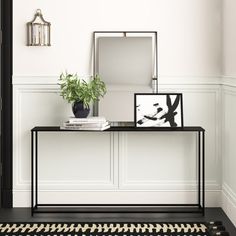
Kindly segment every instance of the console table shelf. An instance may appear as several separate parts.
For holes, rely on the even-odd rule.
[[[130,122],[114,122],[109,129],[102,131],[70,130],[62,129],[58,126],[36,126],[31,131],[31,211],[32,215],[35,213],[78,213],[91,212],[95,213],[106,212],[124,212],[133,213],[141,212],[174,213],[200,213],[204,215],[205,209],[205,131],[202,127],[196,126],[180,127],[176,128],[162,127],[144,127],[140,128],[134,126],[134,123]],[[38,198],[38,134],[42,132],[56,132],[60,133],[65,132],[104,132],[191,132],[197,134],[198,139],[197,158],[197,203],[195,204],[123,204],[40,204]]]

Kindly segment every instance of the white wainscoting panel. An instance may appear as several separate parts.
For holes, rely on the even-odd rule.
[[[164,132],[144,132],[140,133],[132,132],[123,132],[119,134],[120,140],[119,150],[120,166],[120,188],[129,189],[159,189],[163,190],[174,189],[189,189],[190,186],[196,186],[197,173],[196,164],[197,147],[196,146],[196,136],[190,133]]]
[[[222,124],[223,128],[222,157],[223,165],[222,186],[223,184],[222,193],[222,208],[230,218],[236,227],[236,174],[235,170],[236,162],[236,151],[235,147],[236,133],[236,105],[235,107],[236,101],[236,78],[230,78],[226,77],[228,78],[224,78],[224,84],[222,92],[223,100],[223,114]]]
[[[160,86],[161,91],[170,92],[182,92],[183,95],[184,126],[202,126],[206,130],[205,134],[205,138],[206,172],[206,184],[208,189],[221,189],[221,87],[218,85],[186,85],[177,85],[173,86],[169,85],[164,87]]]
[[[13,121],[13,148],[14,162],[13,167],[14,179],[13,184],[14,188],[27,189],[29,188],[30,172],[30,131],[34,126],[41,125],[61,125],[62,120],[66,119],[66,116],[70,114],[66,103],[63,103],[55,87],[41,86],[33,87],[35,86],[22,86],[14,86],[13,93]]]
[[[234,88],[224,87],[223,91],[224,95],[223,103],[224,107],[223,128],[224,132],[223,153],[223,181],[227,183],[227,184],[236,194],[236,180],[235,182],[236,176],[235,170],[236,162],[236,157],[235,159],[236,153],[235,147],[236,133],[236,106],[235,108],[236,100],[236,88]]]
[[[114,143],[114,134],[106,132],[105,133],[91,132],[80,132],[66,133],[40,133],[38,137],[39,141],[38,151],[39,149],[39,179],[43,189],[50,189],[54,190],[63,186],[63,188],[68,190],[73,189],[106,189],[115,188],[117,184],[114,183],[115,168],[113,167],[117,166],[115,158]]]
[[[197,144],[196,135],[181,133],[125,133],[93,133],[86,132],[82,133],[64,133],[60,135],[48,133],[39,135],[40,200],[62,203],[86,203],[86,201],[90,203],[133,203],[135,198],[136,203],[183,202],[193,202],[196,198],[196,166]],[[60,125],[71,115],[71,106],[60,97],[58,91],[58,86],[52,82],[44,83],[48,78],[42,78],[43,84],[38,77],[36,82],[28,78],[22,79],[22,83],[15,79],[13,87],[14,105],[13,111],[14,117],[14,135],[13,140],[14,150],[14,181],[13,189],[14,195],[14,206],[26,207],[30,205],[30,131],[32,127],[46,125]],[[210,84],[182,84],[177,86],[177,82],[173,84],[160,85],[160,91],[183,92],[184,104],[184,124],[190,126],[203,126],[206,130],[206,173],[207,205],[212,206],[219,206],[219,198],[221,186],[220,171],[221,167],[220,148],[220,90],[219,86]]]
[[[59,185],[68,188],[68,185],[73,185],[73,188],[78,188],[80,184],[85,188],[92,185],[95,188],[103,186],[113,186],[114,182],[114,160],[115,156],[113,146],[114,138],[112,133],[94,133],[84,132],[83,135],[76,133],[66,133],[60,134],[44,133],[39,134],[39,173],[40,183],[44,189],[48,187],[54,189]],[[59,96],[57,89],[51,88],[44,89],[40,88],[34,88],[18,86],[14,91],[14,110],[18,115],[14,117],[14,158],[15,162],[14,169],[14,186],[20,187],[27,190],[30,183],[30,131],[32,127],[39,125],[61,125],[67,119],[70,114],[70,106],[68,111],[68,108],[66,104]],[[75,181],[78,176],[79,180]]]

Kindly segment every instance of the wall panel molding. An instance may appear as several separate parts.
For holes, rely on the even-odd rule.
[[[222,187],[222,206],[221,206],[227,215],[231,220],[236,227],[236,195],[234,181],[236,177],[235,172],[231,172],[234,170],[233,166],[235,166],[234,155],[235,157],[234,139],[235,141],[235,110],[236,88],[236,77],[230,77],[223,77],[222,96],[222,108],[223,112],[222,123],[223,136],[222,141],[222,160],[223,164]]]
[[[17,86],[13,86],[13,160],[14,179],[13,190],[15,186],[26,188],[28,187],[30,180],[24,180],[21,175],[22,165],[21,157],[22,143],[22,136],[21,138],[22,132],[22,114],[21,110],[22,106],[22,94],[27,93],[32,94],[41,93],[39,94],[50,93],[55,93],[58,91],[55,89],[45,87],[43,88],[31,87]],[[17,114],[17,116],[15,115],[14,114]],[[30,129],[29,132],[30,134]]]
[[[133,190],[152,190],[163,191],[170,190],[174,191],[185,190],[194,191],[197,186],[196,175],[194,180],[175,180],[170,173],[170,178],[162,180],[154,179],[143,180],[137,179],[129,179],[128,175],[132,174],[132,169],[135,168],[136,163],[132,163],[132,168],[128,163],[129,158],[128,151],[128,136],[130,133],[123,132],[119,134],[119,161],[120,159],[119,166],[119,183],[120,189],[128,190],[132,189]],[[165,153],[160,153],[163,158],[159,159],[160,154],[158,154],[158,142],[160,142],[160,135],[158,133],[151,136],[159,137],[157,140],[157,147],[152,150],[152,154],[156,155],[158,161],[152,164],[156,165],[156,172],[158,173],[159,169],[158,167],[163,164],[165,157]],[[213,190],[220,189],[220,182],[216,180],[206,180],[206,189]],[[193,149],[196,149],[191,158],[194,159],[192,164],[193,169],[196,168],[197,152],[197,146]],[[143,145],[145,146],[144,148],[150,153],[150,147],[148,147],[150,138],[148,138],[145,136]],[[136,152],[133,156],[138,159],[144,158],[144,162],[148,155],[141,157]],[[172,163],[169,163],[170,167],[166,170],[169,174],[171,171]],[[176,134],[175,132],[176,138],[181,138],[181,134]],[[218,159],[214,159],[215,164],[218,164]],[[140,172],[141,176],[143,174],[141,168]],[[196,138],[193,142],[197,144]],[[179,158],[179,155],[176,155],[175,158]],[[169,152],[167,147],[167,153]],[[182,148],[185,149],[184,145]],[[188,155],[188,160],[190,157]],[[145,163],[142,164],[145,165]]]
[[[221,77],[219,76],[196,76],[192,75],[188,76],[182,75],[184,76],[176,76],[160,75],[158,78],[160,86],[161,85],[220,85],[221,83]],[[57,75],[41,75],[43,76],[35,75],[14,75],[12,79],[13,81],[13,85],[56,85],[58,84],[59,74]],[[78,75],[82,78],[88,79],[91,77],[88,75]]]
[[[236,76],[222,76],[222,83],[220,83],[224,86],[232,87],[236,87]]]
[[[45,181],[42,183],[43,189],[43,197],[50,196],[51,192],[73,192],[85,195],[87,191],[94,191],[100,195],[100,190],[103,189],[104,193],[108,190],[114,191],[114,195],[112,195],[112,199],[116,199],[115,191],[119,197],[119,192],[127,192],[126,196],[129,200],[135,191],[147,195],[151,194],[150,198],[156,198],[160,193],[163,200],[173,192],[182,193],[177,195],[181,201],[183,195],[191,193],[187,199],[191,199],[190,195],[194,192],[195,182],[189,179],[181,181],[169,180],[160,180],[156,179],[152,180],[136,180],[130,182],[122,173],[125,168],[123,160],[125,156],[121,149],[126,145],[125,135],[118,138],[118,134],[114,133],[112,138],[113,154],[110,164],[111,169],[108,183],[85,180],[80,181],[74,180],[56,181]],[[26,167],[25,165],[30,142],[28,142],[28,146],[22,142],[22,137],[26,136],[23,126],[25,121],[22,119],[23,109],[27,108],[28,101],[31,106],[36,96],[39,103],[41,97],[43,106],[45,97],[52,98],[52,102],[57,103],[59,96],[59,88],[54,77],[47,76],[43,77],[39,76],[35,77],[22,77],[19,81],[19,77],[14,77],[13,87],[14,109],[14,124],[14,190],[14,206],[29,206],[30,203],[28,193],[30,186],[30,180],[23,174]],[[218,175],[221,163],[220,152],[220,119],[218,114],[220,111],[219,103],[220,104],[221,89],[219,84],[199,83],[196,80],[195,84],[190,82],[187,85],[187,80],[180,85],[178,82],[160,85],[160,91],[176,91],[184,93],[189,100],[193,99],[196,105],[199,103],[197,98],[204,97],[208,103],[211,103],[214,118],[209,122],[201,118],[201,114],[197,117],[194,125],[200,125],[210,127],[210,139],[211,145],[214,151],[208,151],[209,158],[207,166],[214,165],[216,170],[207,180],[206,183],[208,194],[215,196],[209,205],[217,206],[217,201],[221,184],[221,180]],[[70,110],[70,106],[61,99],[62,108],[61,112],[65,109]],[[187,126],[193,123],[187,121]],[[64,193],[60,199],[63,201]],[[186,104],[191,103],[187,99]],[[151,199],[143,197],[148,201]],[[69,117],[66,113],[64,117]],[[21,199],[21,195],[26,197]],[[173,81],[177,78],[172,77]],[[106,199],[109,200],[109,194]],[[199,119],[203,121],[198,122]]]
[[[25,168],[25,159],[27,159],[29,163],[30,161],[30,130],[25,131],[23,127],[24,124],[25,126],[25,122],[22,118],[22,109],[23,105],[28,105],[23,103],[22,96],[26,94],[29,96],[29,100],[35,95],[42,95],[42,96],[50,94],[57,95],[59,99],[58,89],[54,86],[49,85],[39,86],[31,86],[19,85],[14,86],[13,95],[13,108],[14,114],[19,114],[16,116],[14,116],[14,120],[13,125],[14,129],[13,136],[13,172],[14,181],[13,190],[17,189],[26,190],[30,188],[30,179],[26,179],[23,176]],[[116,138],[114,133],[107,133],[109,141],[109,146],[107,147],[109,150],[109,173],[106,179],[102,180],[90,179],[92,180],[70,180],[40,181],[40,186],[44,189],[60,188],[71,189],[86,189],[90,188],[97,189],[109,189],[116,188],[117,185],[116,178],[117,173],[115,169],[115,166],[117,162],[117,154],[114,149],[115,141]],[[27,135],[28,139],[28,145],[22,142],[23,138]],[[24,152],[29,154],[26,156],[22,154],[24,148]],[[30,163],[26,165],[30,168]]]

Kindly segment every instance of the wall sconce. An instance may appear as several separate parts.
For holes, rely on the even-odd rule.
[[[50,43],[51,38],[50,35],[51,31],[50,26],[51,28],[51,23],[44,20],[43,16],[40,9],[37,9],[36,13],[33,20],[32,21],[27,23],[27,46],[51,46],[51,41]]]

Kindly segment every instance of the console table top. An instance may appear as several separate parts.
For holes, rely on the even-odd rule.
[[[135,127],[134,122],[111,122],[111,127],[108,129],[103,131],[93,130],[73,130],[63,129],[62,130],[60,126],[37,126],[30,130],[32,131],[47,132],[109,132],[116,131],[125,132],[129,131],[136,132],[146,132],[154,131],[165,132],[178,131],[180,132],[205,131],[205,129],[199,126],[194,126],[174,127],[176,128],[170,127]]]

